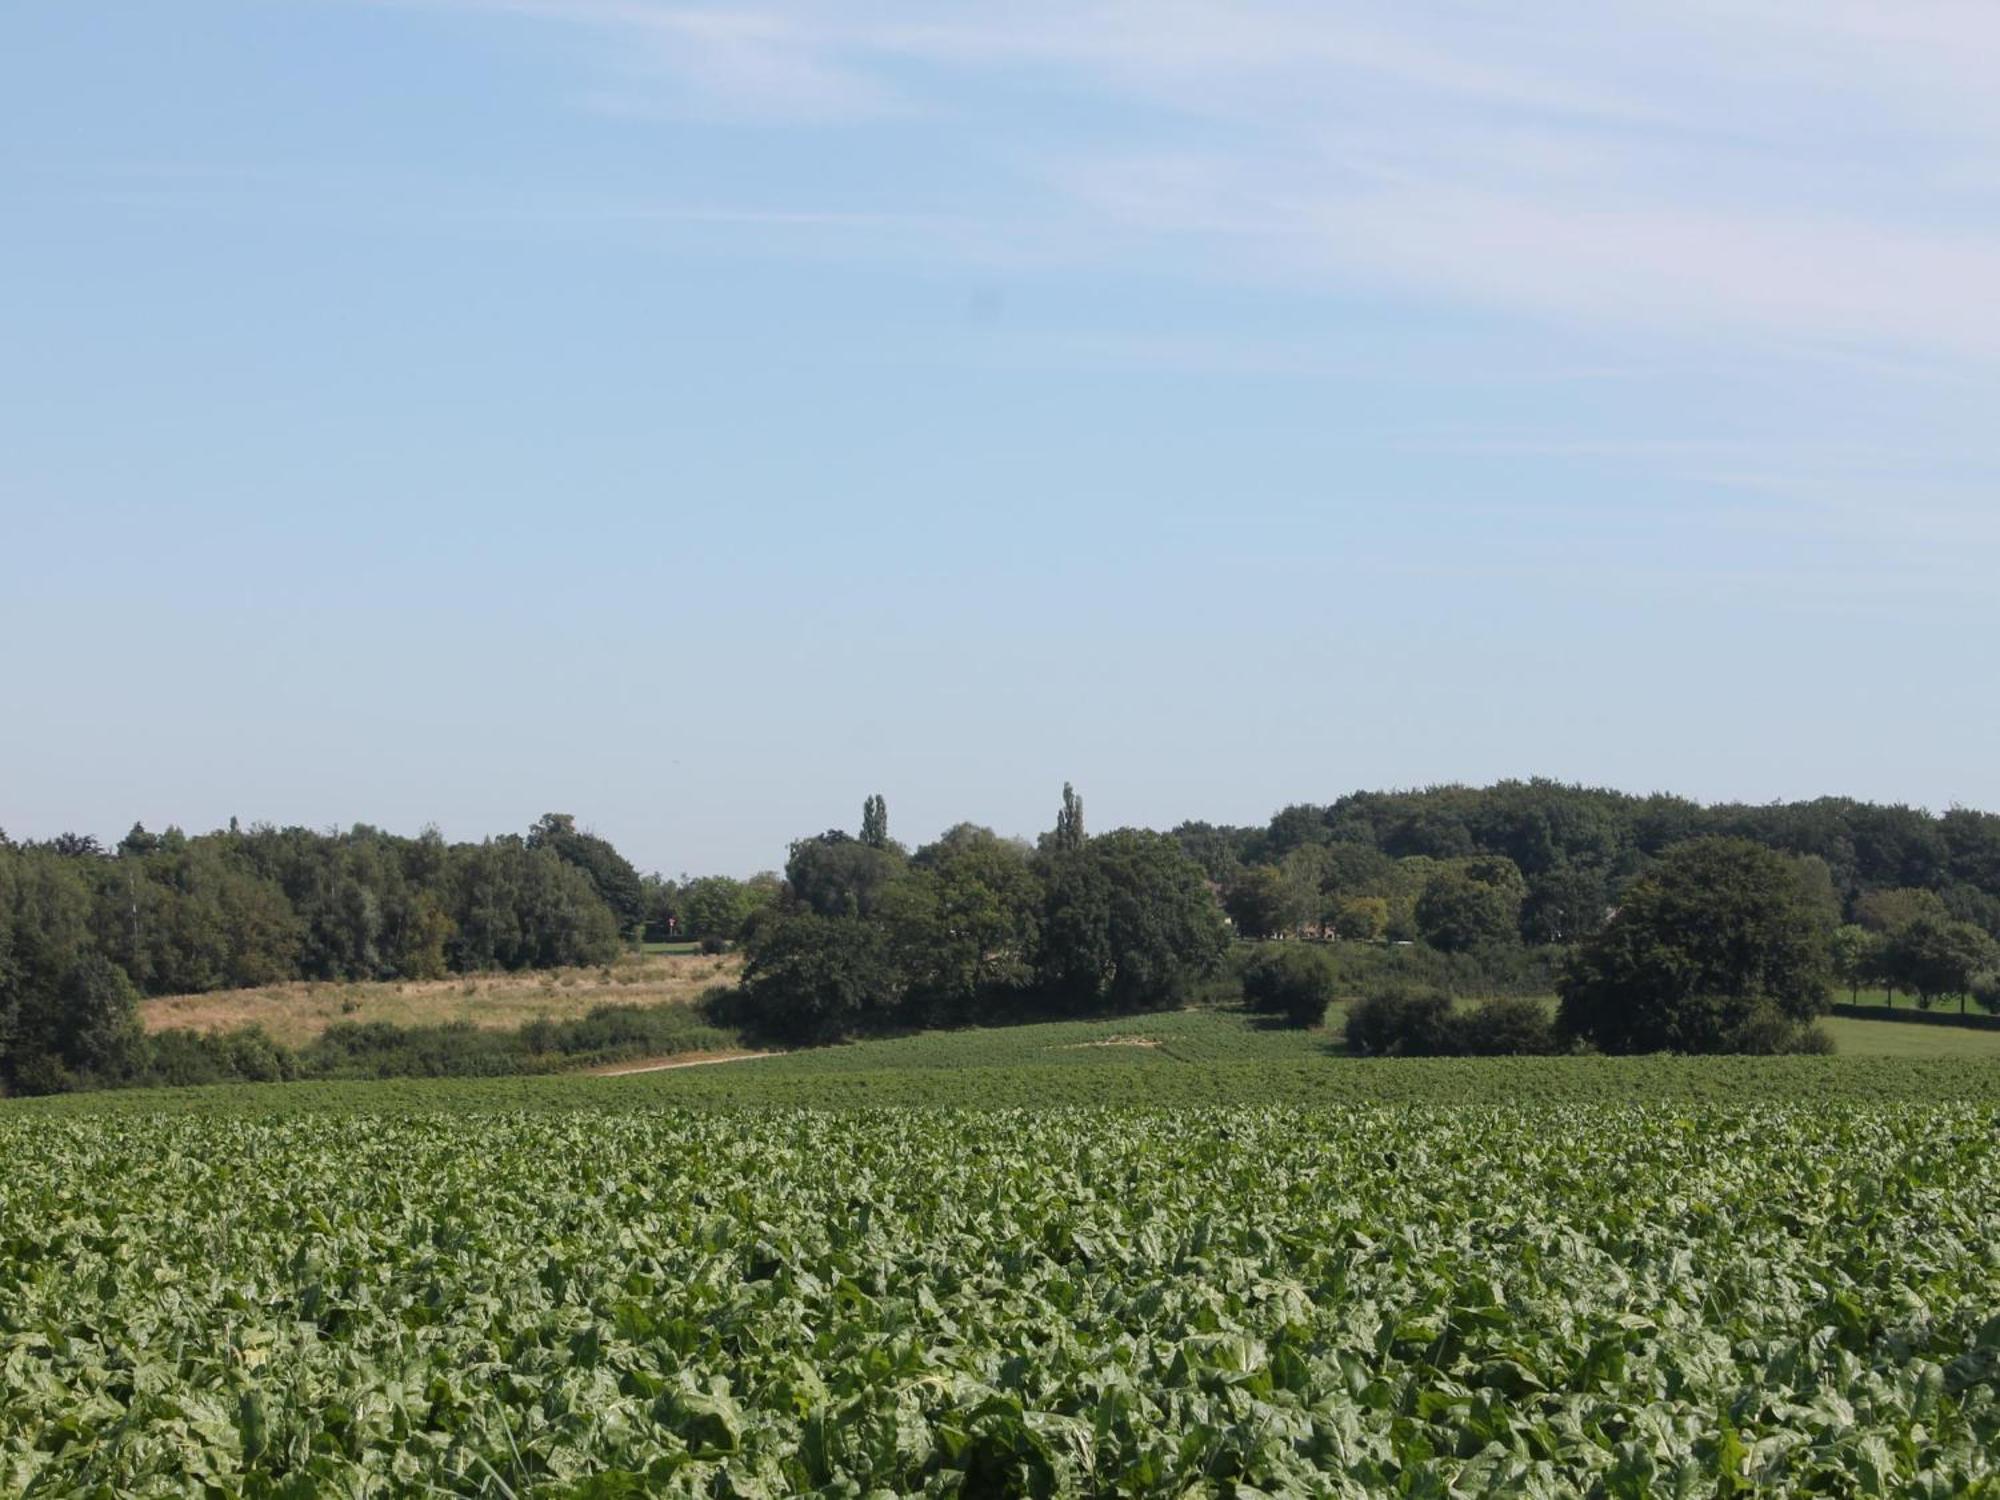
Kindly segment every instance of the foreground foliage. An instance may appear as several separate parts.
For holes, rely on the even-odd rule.
[[[1992,1493],[2000,1436],[2000,1150],[1991,1106],[1727,1106],[1005,1111],[697,1111],[613,1106],[592,1111],[170,1116],[14,1108],[0,1119],[0,1349],[0,1492],[253,1495],[472,1494],[1433,1494]]]

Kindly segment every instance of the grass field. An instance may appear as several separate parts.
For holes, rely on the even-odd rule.
[[[483,1028],[510,1029],[540,1017],[565,1021],[604,1004],[647,1005],[687,1002],[715,985],[732,983],[741,961],[730,956],[705,956],[690,952],[631,956],[605,968],[455,976],[446,980],[385,983],[295,983],[256,989],[154,998],[141,1003],[141,1023],[151,1032],[180,1027],[208,1032],[257,1024],[283,1045],[307,1044],[335,1022],[383,1021],[409,1027],[464,1021]]]
[[[149,1032],[178,1027],[210,1032],[257,1024],[285,1046],[304,1046],[336,1022],[384,1021],[406,1027],[466,1022],[485,1028],[510,1029],[540,1017],[564,1021],[604,1004],[655,1005],[690,1001],[711,987],[733,983],[741,968],[739,957],[699,955],[692,944],[650,944],[647,951],[606,968],[463,976],[438,981],[364,984],[298,983],[256,989],[154,998],[141,1003],[141,1021]],[[2000,1032],[1830,1017],[1823,1023],[1843,1054],[1855,1056],[2000,1058]],[[1192,1032],[1235,1040],[1211,1042],[1225,1051],[1253,1044],[1260,1056],[1285,1059],[1319,1055],[1337,1042],[1343,1007],[1334,1006],[1322,1033],[1265,1032],[1225,1008],[1193,1022],[1145,1019],[1155,1031],[1165,1026],[1184,1049]],[[914,1044],[916,1057],[933,1048],[942,1056],[960,1055],[966,1047],[1008,1049],[1004,1037],[1023,1028],[1006,1028],[969,1043],[965,1033],[940,1033]],[[862,1043],[859,1055],[844,1048],[815,1065],[841,1069],[857,1066],[851,1057],[872,1055]],[[1260,1035],[1262,1042],[1244,1043],[1244,1033]]]
[[[1981,1059],[2000,1064],[2000,1031],[1964,1028],[1943,1025],[1866,1020],[1834,1016],[1825,1018],[1820,1023],[1833,1038],[1840,1053],[1851,1056],[1922,1058],[1951,1057]]]

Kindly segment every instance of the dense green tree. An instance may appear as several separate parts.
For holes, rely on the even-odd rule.
[[[1624,841],[1617,805],[1608,799],[1540,778],[1528,782],[1504,781],[1470,797],[1465,813],[1467,828],[1478,851],[1506,856],[1532,882],[1534,877],[1564,867],[1609,865],[1616,857]]]
[[[1855,922],[1867,930],[1886,936],[1919,919],[1942,921],[1950,916],[1937,892],[1919,888],[1893,887],[1863,893],[1854,903]]]
[[[795,1041],[828,1041],[873,1028],[895,1014],[904,994],[883,926],[856,916],[824,916],[808,909],[794,909],[754,925],[749,937],[740,1000],[744,1017],[758,1032]]]
[[[914,987],[934,1013],[953,1017],[973,1015],[985,1001],[1026,989],[1032,982],[1042,893],[1026,846],[974,825],[960,824],[918,851],[912,863],[928,877],[922,927],[915,936],[921,948]],[[904,928],[906,952],[912,934]]]
[[[1331,916],[1333,904],[1328,885],[1330,866],[1326,844],[1309,844],[1295,849],[1279,860],[1282,896],[1282,922],[1285,930],[1302,934],[1323,929]]]
[[[1336,936],[1344,940],[1371,942],[1379,940],[1387,934],[1390,912],[1388,900],[1378,896],[1347,896],[1338,899],[1333,912],[1333,925]]]
[[[587,875],[547,847],[529,849],[522,839],[510,836],[454,849],[448,911],[454,926],[448,946],[454,970],[553,967],[610,962],[620,948],[616,919]]]
[[[881,894],[904,866],[903,854],[893,847],[878,848],[862,843],[837,829],[796,842],[791,847],[785,873],[786,883],[794,898],[822,916],[869,916]]]
[[[1837,928],[1832,935],[1830,950],[1831,971],[1835,980],[1849,989],[1851,1001],[1857,1001],[1861,987],[1876,982],[1881,976],[1884,941],[1880,936],[1857,924],[1846,924]]]
[[[612,911],[620,934],[635,938],[643,929],[648,915],[640,874],[610,842],[590,832],[578,831],[572,814],[548,813],[538,820],[527,837],[529,849],[546,847],[587,875],[600,898]]]
[[[1397,886],[1396,861],[1372,845],[1350,841],[1338,841],[1321,846],[1322,882],[1328,893],[1337,898],[1364,896],[1386,896]]]
[[[1669,794],[1654,794],[1632,802],[1627,813],[1632,839],[1639,853],[1648,857],[1658,857],[1668,848],[1708,832],[1706,810],[1692,800]]]
[[[92,896],[86,863],[96,856],[10,851],[0,855],[0,1092],[51,1093],[84,1082],[115,1082],[130,1071],[140,1042],[136,1014],[137,995],[125,974],[96,948],[91,927]]]
[[[2000,815],[1955,806],[1939,818],[1938,829],[1946,850],[1948,870],[1956,881],[1989,894],[2000,895]]]
[[[1288,896],[1286,884],[1278,869],[1269,865],[1258,865],[1239,870],[1221,893],[1222,907],[1240,935],[1253,940],[1278,936],[1287,926]]]
[[[1816,854],[1794,855],[1791,862],[1802,892],[1815,909],[1819,923],[1830,932],[1843,923],[1844,902],[1837,890],[1831,868],[1823,856]]]
[[[1502,856],[1488,856],[1465,860],[1438,871],[1425,884],[1413,911],[1417,927],[1425,943],[1446,952],[1462,952],[1485,946],[1518,940],[1524,887],[1518,870]]]
[[[1567,944],[1581,940],[1600,928],[1611,906],[1607,877],[1601,867],[1558,861],[1529,876],[1521,917],[1522,935],[1526,941],[1539,944]]]
[[[689,881],[679,891],[676,906],[681,933],[689,939],[729,943],[739,940],[753,912],[770,900],[770,891],[727,876],[708,876]]]
[[[1830,935],[1816,903],[1787,857],[1745,840],[1713,837],[1680,845],[1627,890],[1617,915],[1573,954],[1559,985],[1562,1029],[1609,1052],[1730,1050],[1740,1032],[1767,1006],[1794,1025],[1808,1022],[1825,1009]]]
[[[385,944],[385,956],[397,977],[414,980],[436,979],[449,972],[448,946],[455,927],[442,902],[441,893],[419,888],[407,891],[390,915],[390,928]]]
[[[1868,887],[1936,888],[1944,880],[1951,858],[1951,848],[1936,819],[1922,810],[1899,805],[1849,804],[1848,822],[1858,880]]]
[[[1263,841],[1259,830],[1212,825],[1204,822],[1186,822],[1171,830],[1183,851],[1201,867],[1211,882],[1224,887],[1248,860],[1247,856],[1253,847]]]
[[[148,993],[185,993],[275,983],[297,975],[304,927],[281,887],[247,867],[238,856],[214,840],[163,840],[150,856],[125,853],[97,869],[93,924],[102,950]]]
[[[1384,835],[1382,848],[1399,859],[1418,856],[1439,860],[1461,859],[1478,851],[1468,821],[1472,794],[1463,788],[1451,788],[1434,797],[1412,803],[1406,807]]]
[[[56,998],[52,1049],[71,1070],[97,1082],[123,1081],[136,1070],[144,1043],[137,1012],[138,994],[123,970],[96,951],[86,952],[62,978]]]
[[[1940,895],[1948,914],[1955,920],[1971,922],[1990,935],[2000,939],[2000,897],[1964,882],[1952,881],[1941,890]]]
[[[1125,828],[1088,841],[1081,849],[1059,849],[1047,856],[1037,975],[1044,989],[1078,1009],[1128,1010],[1175,1002],[1218,967],[1228,942],[1226,925],[1201,872],[1170,836]]]
[[[1961,1012],[1978,976],[2000,968],[2000,947],[1979,926],[1923,914],[1893,931],[1884,940],[1881,962],[1883,973],[1900,987],[1913,991],[1924,1008],[1942,998],[1958,996]]]
[[[1264,855],[1273,862],[1298,849],[1331,841],[1332,833],[1326,819],[1326,809],[1312,804],[1295,804],[1284,808],[1272,816],[1266,835]]]

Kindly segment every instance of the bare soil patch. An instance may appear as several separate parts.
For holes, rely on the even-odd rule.
[[[784,1055],[774,1051],[742,1051],[738,1052],[712,1052],[680,1054],[660,1059],[645,1059],[601,1066],[585,1070],[591,1075],[603,1077],[622,1076],[700,1066],[739,1062]]]

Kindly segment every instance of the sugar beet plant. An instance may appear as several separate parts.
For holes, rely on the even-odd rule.
[[[34,1495],[943,1495],[1995,1494],[2000,1435],[2000,1149],[1990,1107],[1223,1108],[1172,1113],[761,1110],[152,1116],[0,1115],[0,1493]]]

